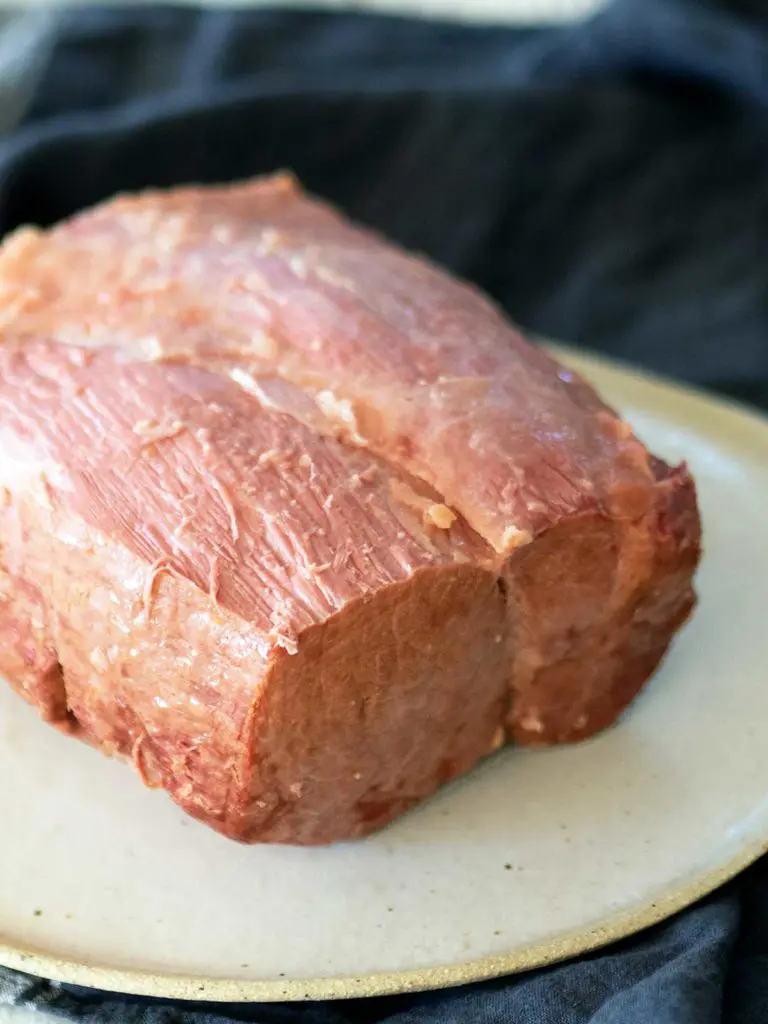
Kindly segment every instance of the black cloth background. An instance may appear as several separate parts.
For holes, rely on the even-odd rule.
[[[62,16],[51,60],[20,129],[0,143],[0,231],[26,221],[47,223],[120,190],[195,181],[220,181],[290,166],[309,188],[343,205],[347,211],[485,287],[525,328],[617,356],[768,408],[768,3],[757,0],[617,0],[589,22],[570,27],[521,29],[448,25],[346,14],[274,11],[206,12],[168,8],[80,9]],[[567,965],[451,992],[349,1003],[290,1006],[186,1006],[104,995],[0,972],[0,1000],[54,1010],[78,1021],[159,1024],[244,1020],[284,1024],[483,1022],[490,1024],[758,1024],[768,1020],[768,867],[764,861],[705,902],[637,938]]]

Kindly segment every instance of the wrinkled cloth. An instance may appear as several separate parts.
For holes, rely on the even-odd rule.
[[[0,231],[28,221],[46,224],[117,191],[194,181],[220,181],[288,167],[312,190],[344,206],[349,213],[482,285],[528,330],[629,360],[768,409],[768,6],[760,0],[617,0],[585,23],[557,28],[474,27],[355,15],[261,10],[212,12],[167,8],[85,8],[59,14],[49,64],[26,99],[23,120],[0,143]],[[768,865],[762,861],[721,891],[646,933],[577,961],[457,990],[355,1002],[249,1006],[181,1004],[104,994],[0,970],[0,1004],[26,1006],[88,1024],[216,1024],[226,1021],[302,1024],[481,1022],[491,1024],[753,1024],[768,1020]]]

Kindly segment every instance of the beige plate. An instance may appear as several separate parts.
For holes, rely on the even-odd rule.
[[[236,1000],[272,1000],[369,995],[443,986],[515,971],[583,952],[657,921],[712,889],[762,853],[768,839],[768,532],[768,423],[741,411],[596,361],[568,355],[631,420],[650,445],[671,460],[687,457],[699,481],[708,550],[699,583],[701,607],[657,678],[616,729],[581,746],[542,752],[505,751],[373,839],[329,849],[245,848],[224,840],[188,819],[161,794],[144,790],[130,770],[44,727],[11,691],[0,687],[0,963],[76,983],[159,996]]]

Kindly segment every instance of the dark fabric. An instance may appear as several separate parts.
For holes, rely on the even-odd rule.
[[[583,25],[549,30],[474,28],[345,15],[259,11],[228,13],[170,9],[77,11],[64,18],[53,60],[29,113],[28,126],[0,145],[0,229],[27,219],[48,222],[117,190],[195,180],[213,181],[291,166],[310,188],[344,205],[351,213],[479,282],[529,329],[615,354],[768,406],[768,350],[762,342],[768,309],[765,255],[768,243],[768,133],[761,131],[768,108],[768,3],[721,4],[691,0],[622,0]]]
[[[291,166],[308,186],[410,247],[422,250],[488,289],[527,329],[596,349],[768,407],[768,5],[762,0],[617,0],[588,23],[560,28],[462,27],[339,14],[263,11],[210,13],[168,8],[81,9],[62,16],[51,60],[19,129],[0,143],[0,230],[25,221],[49,222],[116,191],[191,181],[218,181]],[[64,988],[9,972],[0,973],[0,1000],[57,1011],[76,1021],[163,1024],[229,1020],[313,1024],[386,1020],[406,1024],[483,1021],[489,1024],[751,1024],[768,1020],[768,868],[761,863],[720,893],[638,938],[571,964],[452,992],[329,1005],[184,1007]]]

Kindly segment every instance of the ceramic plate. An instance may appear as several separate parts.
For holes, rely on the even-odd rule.
[[[550,751],[504,751],[374,838],[329,849],[248,848],[226,841],[185,817],[163,794],[144,790],[131,770],[45,727],[11,690],[0,686],[0,963],[63,980],[160,996],[237,1000],[272,1000],[366,995],[443,986],[518,970],[576,954],[639,929],[688,904],[756,858],[768,843],[768,424],[755,416],[627,371],[569,353],[568,357],[628,416],[650,447],[672,460],[687,458],[699,482],[707,552],[699,578],[700,608],[656,678],[615,729],[582,745]]]

